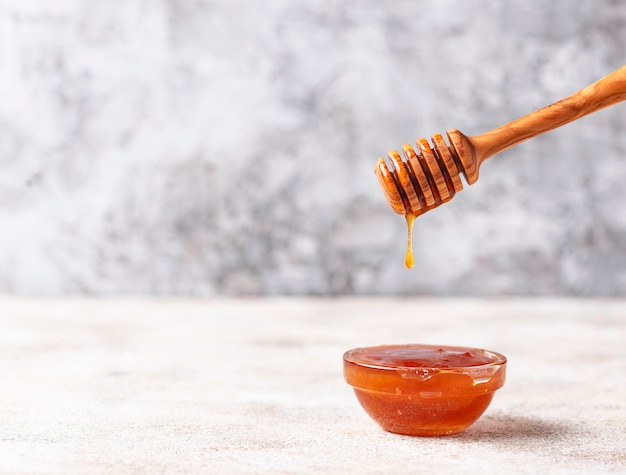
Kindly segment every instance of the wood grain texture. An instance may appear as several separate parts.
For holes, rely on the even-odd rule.
[[[579,91],[559,101],[485,133],[468,139],[471,144],[479,166],[483,161],[492,156],[518,144],[605,108],[626,100],[626,64],[612,73]]]
[[[480,135],[468,137],[456,129],[447,130],[448,146],[439,134],[432,136],[432,146],[423,138],[416,140],[417,152],[409,145],[402,146],[407,162],[402,161],[396,151],[390,152],[389,157],[393,165],[393,171],[389,170],[381,160],[377,163],[376,172],[388,202],[396,213],[419,215],[451,199],[463,187],[459,175],[463,174],[470,185],[478,180],[480,166],[485,160],[498,153],[525,141],[607,107],[626,100],[626,65],[603,78],[564,99]]]

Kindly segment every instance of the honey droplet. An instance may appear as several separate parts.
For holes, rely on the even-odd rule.
[[[405,215],[407,226],[408,235],[407,244],[407,249],[405,259],[405,264],[406,268],[413,268],[414,264],[413,249],[412,241],[413,233],[413,226],[416,216],[409,213]]]

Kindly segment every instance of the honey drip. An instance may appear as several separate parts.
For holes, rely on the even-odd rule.
[[[407,249],[405,259],[405,264],[406,268],[413,268],[414,264],[413,249],[412,241],[413,233],[413,226],[416,216],[416,215],[409,213],[405,215],[407,226],[408,235],[407,244]]]

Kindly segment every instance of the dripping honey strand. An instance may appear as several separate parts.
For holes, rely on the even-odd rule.
[[[406,268],[412,268],[414,265],[413,247],[412,243],[413,233],[413,226],[416,216],[416,215],[410,213],[406,213],[405,217],[407,224],[407,233],[408,231],[407,239],[407,249],[405,259],[405,264]]]

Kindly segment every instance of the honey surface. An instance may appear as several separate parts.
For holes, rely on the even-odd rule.
[[[370,348],[363,351],[356,350],[352,352],[351,357],[360,363],[388,367],[409,367],[446,368],[478,366],[495,362],[494,357],[481,351],[472,351],[465,348],[444,347],[412,347],[408,346],[390,347],[383,346],[376,348]]]

